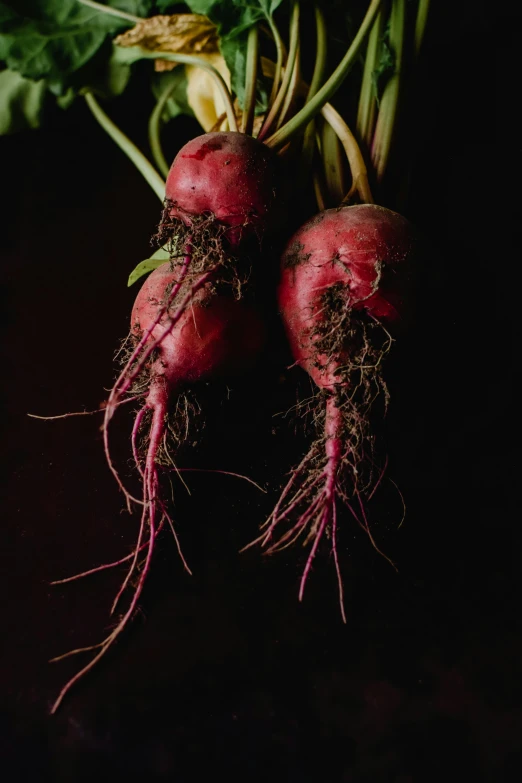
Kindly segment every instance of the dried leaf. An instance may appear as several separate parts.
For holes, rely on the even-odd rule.
[[[219,53],[217,28],[207,17],[199,14],[175,14],[173,15],[160,15],[145,19],[131,29],[120,35],[115,39],[114,43],[123,47],[139,46],[149,51],[179,53],[195,55]],[[178,64],[164,60],[156,60],[155,65],[155,71],[164,71],[171,70]]]
[[[265,114],[261,114],[263,115],[256,115],[254,118],[252,133],[253,136],[256,137],[258,136],[262,126],[265,118]]]
[[[187,100],[195,116],[206,133],[214,126],[221,114],[225,112],[225,106],[220,92],[213,77],[206,71],[198,67],[189,65],[185,66],[187,77]],[[201,56],[220,73],[228,87],[230,88],[230,73],[223,57],[218,53],[206,53]]]

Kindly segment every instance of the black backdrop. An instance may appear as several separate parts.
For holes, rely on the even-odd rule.
[[[342,549],[348,612],[346,628],[338,616],[333,569],[326,552],[315,567],[302,606],[296,601],[301,552],[287,552],[271,560],[236,551],[252,537],[274,499],[233,478],[201,473],[190,476],[191,498],[178,487],[174,514],[194,576],[184,575],[169,537],[162,538],[138,616],[114,650],[69,696],[55,718],[47,716],[52,700],[80,661],[48,665],[47,659],[72,647],[97,641],[108,624],[108,609],[122,574],[107,572],[64,587],[48,587],[51,580],[122,556],[133,543],[137,523],[121,511],[121,499],[104,462],[96,416],[47,422],[26,418],[26,412],[53,414],[97,407],[113,375],[112,353],[124,334],[135,291],[124,288],[129,268],[148,253],[148,239],[158,219],[158,200],[81,105],[51,118],[45,130],[0,140],[2,182],[5,199],[2,226],[3,415],[4,437],[1,618],[2,642],[0,732],[7,780],[85,780],[119,774],[131,779],[189,781],[213,771],[233,779],[372,781],[439,781],[443,775],[480,780],[519,780],[522,763],[522,645],[518,601],[521,554],[516,485],[517,446],[514,396],[518,198],[520,144],[513,126],[516,16],[499,18],[484,3],[435,8],[425,47],[414,130],[408,136],[416,156],[405,212],[429,239],[419,279],[416,324],[397,347],[387,369],[393,401],[386,427],[391,472],[407,500],[407,518],[400,530],[377,522],[376,535],[401,568],[397,576],[346,523]],[[275,487],[303,445],[284,421],[271,418],[287,400],[275,360],[267,368],[233,384],[228,398],[221,386],[201,390],[210,409],[198,452],[185,454],[186,464],[235,470]],[[112,110],[116,120],[145,146],[143,104],[127,96]],[[197,129],[181,120],[170,143],[173,151]],[[116,450],[123,460],[127,433],[123,418]]]

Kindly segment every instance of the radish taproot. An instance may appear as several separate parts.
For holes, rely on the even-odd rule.
[[[264,333],[262,320],[254,308],[209,284],[209,272],[192,281],[186,272],[190,257],[188,252],[181,263],[167,262],[152,272],[140,289],[132,310],[130,340],[132,347],[124,368],[113,388],[106,406],[103,429],[107,459],[129,504],[136,501],[141,507],[141,520],[137,541],[132,555],[111,566],[131,559],[130,567],[113,604],[113,612],[134,574],[139,573],[129,606],[111,633],[101,643],[71,651],[54,659],[59,660],[75,653],[98,650],[92,660],[63,687],[52,708],[54,713],[68,690],[99,661],[127,626],[137,606],[150,566],[157,534],[166,522],[170,524],[184,567],[190,572],[181,550],[176,532],[160,490],[158,470],[159,453],[162,449],[168,454],[167,433],[170,403],[188,386],[209,378],[237,372],[252,363],[263,343]],[[108,448],[108,425],[117,405],[128,396],[142,400],[142,407],[137,411],[132,434],[132,448],[136,467],[141,479],[142,499],[135,498],[126,490],[112,462]],[[142,567],[138,568],[139,553],[144,551],[146,556]],[[141,451],[137,441],[140,435],[144,445]],[[110,566],[102,566],[86,573],[92,573]]]
[[[279,308],[295,362],[307,372],[319,390],[314,416],[319,435],[299,466],[294,470],[260,536],[248,546],[259,542],[268,554],[284,549],[305,533],[304,546],[312,543],[300,583],[299,597],[301,601],[314,557],[323,534],[328,533],[337,574],[342,618],[346,621],[337,546],[337,498],[342,499],[380,553],[369,527],[364,502],[374,487],[372,451],[373,439],[368,416],[375,399],[382,393],[387,402],[387,389],[381,373],[382,362],[393,341],[388,328],[401,320],[405,271],[412,256],[413,234],[409,222],[397,213],[373,204],[363,204],[324,211],[304,224],[289,242],[283,255],[278,297]]]

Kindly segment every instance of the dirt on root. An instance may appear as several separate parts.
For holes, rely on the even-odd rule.
[[[324,470],[325,446],[326,402],[334,395],[337,409],[341,412],[340,438],[343,444],[342,463],[338,478],[338,493],[347,500],[357,494],[364,496],[371,492],[380,469],[376,465],[376,439],[373,431],[372,420],[377,406],[385,415],[389,400],[389,393],[382,371],[384,361],[393,343],[393,339],[384,325],[365,310],[349,305],[350,291],[344,283],[338,283],[325,290],[318,306],[329,314],[328,319],[318,322],[313,336],[316,368],[324,368],[325,356],[335,368],[336,386],[334,391],[322,390],[312,399],[307,400],[297,406],[297,413],[311,418],[316,437],[304,467],[309,474]]]
[[[204,427],[201,415],[201,407],[193,390],[188,389],[175,396],[169,407],[165,421],[165,436],[158,450],[155,460],[157,464],[170,468],[175,467],[172,455],[182,445],[195,446],[199,439],[199,434]],[[128,397],[139,397],[142,401],[146,398],[153,380],[152,368],[160,353],[155,349],[128,391]],[[126,368],[129,360],[133,353],[139,338],[130,333],[123,341],[116,355],[116,362],[122,369]],[[143,456],[147,453],[152,415],[152,410],[147,410],[144,415],[138,433],[138,453]],[[132,373],[134,365],[129,369]],[[138,355],[136,364],[140,359]]]
[[[172,217],[171,212],[174,206],[179,210],[179,206],[166,198],[161,220],[156,233],[151,241],[156,248],[162,247],[168,252],[173,271],[189,252],[192,260],[186,278],[187,283],[191,284],[199,277],[213,269],[217,270],[215,281],[208,286],[217,292],[232,293],[235,299],[240,299],[251,274],[251,264],[242,256],[240,261],[237,255],[233,253],[226,237],[228,227],[222,223],[211,213],[198,216],[187,215],[186,222],[177,217]],[[170,290],[166,290],[167,296]]]

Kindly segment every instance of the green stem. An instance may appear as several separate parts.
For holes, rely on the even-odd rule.
[[[327,208],[318,174],[316,171],[313,175],[313,180],[314,192],[318,209],[319,212],[323,212]]]
[[[245,99],[241,127],[241,132],[247,134],[252,133],[254,119],[256,98],[258,55],[259,48],[258,43],[258,30],[256,25],[249,29],[247,48],[245,87]]]
[[[316,4],[314,8],[316,25],[316,54],[312,78],[306,100],[308,101],[316,94],[323,79],[326,66],[327,48],[327,38],[326,27],[323,14],[321,8]]]
[[[310,122],[313,117],[319,112],[324,104],[330,100],[340,86],[350,70],[377,14],[382,0],[371,0],[370,6],[352,43],[341,62],[331,76],[321,88],[301,110],[266,141],[267,146],[275,148],[281,147],[288,142],[289,138]]]
[[[319,134],[317,134],[314,139],[317,145],[317,150],[319,154],[319,158],[315,163],[313,167],[312,174],[313,185],[318,211],[321,212],[327,208],[326,199],[326,188],[324,180],[324,171],[321,165],[321,160],[323,152],[321,144],[321,140]],[[313,120],[311,124],[315,125],[317,124],[317,120]]]
[[[366,203],[374,203],[368,179],[366,165],[357,141],[347,124],[331,104],[325,103],[320,112],[325,121],[333,128],[347,155],[353,182],[350,192],[344,201],[357,191],[362,201]],[[303,150],[303,154],[309,152],[309,158],[304,157],[304,164],[300,171],[309,171],[304,167],[312,164],[316,143],[320,158],[324,156],[323,140],[317,132],[316,123],[313,119],[307,128],[307,134],[311,125],[314,131],[311,150]],[[317,166],[314,166],[313,174],[316,196],[319,191],[323,204],[325,201],[325,184]],[[309,94],[309,86],[301,80],[298,86],[298,93],[304,97]],[[266,74],[271,76],[273,64],[270,60],[265,60],[265,66],[272,69]]]
[[[135,24],[143,21],[143,17],[138,17],[113,7],[104,5],[93,0],[78,0],[79,3],[86,6],[103,13],[117,17]]]
[[[382,32],[383,22],[383,13],[379,12],[372,27],[369,37],[359,100],[358,109],[357,122],[356,127],[359,138],[369,147],[370,146],[375,123],[376,105],[375,87],[373,79],[373,74],[377,67],[380,40]]]
[[[298,44],[295,61],[289,86],[277,123],[276,128],[279,128],[284,121],[287,115],[292,103],[300,91],[300,45]]]
[[[320,8],[316,3],[315,8],[316,34],[316,54],[312,79],[306,97],[307,102],[314,96],[323,80],[326,66],[326,44],[327,38],[324,17]],[[304,170],[308,172],[313,160],[315,142],[316,126],[314,121],[311,121],[306,128],[303,141],[302,156],[304,163]]]
[[[160,172],[166,178],[168,175],[170,168],[165,158],[161,144],[160,132],[162,121],[162,115],[167,102],[177,83],[173,82],[167,86],[161,94],[150,116],[148,128],[149,143],[154,160]]]
[[[197,67],[201,68],[209,73],[213,78],[219,90],[224,103],[230,130],[236,132],[238,131],[237,123],[232,98],[229,90],[224,80],[218,70],[205,60],[196,56],[178,53],[160,52],[154,52],[148,51],[138,46],[133,47],[124,47],[130,52],[134,51],[139,52],[141,59],[164,59],[169,61]]]
[[[322,159],[323,163],[326,188],[330,202],[335,205],[339,204],[342,200],[345,194],[343,185],[342,168],[343,164],[342,159],[342,154],[343,150],[336,132],[328,122],[324,122],[322,128],[321,137]]]
[[[156,170],[144,155],[134,144],[110,119],[102,109],[92,93],[88,92],[84,96],[88,106],[94,116],[101,126],[134,164],[163,203],[165,192],[165,183]]]
[[[391,145],[396,124],[402,66],[405,25],[405,0],[392,0],[389,37],[391,47],[395,56],[395,71],[385,87],[380,104],[378,116],[372,144],[371,157],[378,181],[382,180],[389,160]]]
[[[277,116],[282,105],[291,80],[297,56],[299,37],[299,23],[300,9],[299,2],[294,2],[290,24],[290,37],[289,52],[285,70],[281,86],[275,100],[268,113],[258,136],[258,140],[263,140],[267,135]]]
[[[268,105],[269,111],[275,101],[281,80],[281,76],[285,52],[285,48],[278,29],[271,17],[268,17],[268,23],[275,43],[277,59],[276,62],[274,78]]]
[[[430,0],[419,0],[419,4],[416,18],[415,29],[415,53],[417,57],[419,54],[426,27],[430,4]]]

